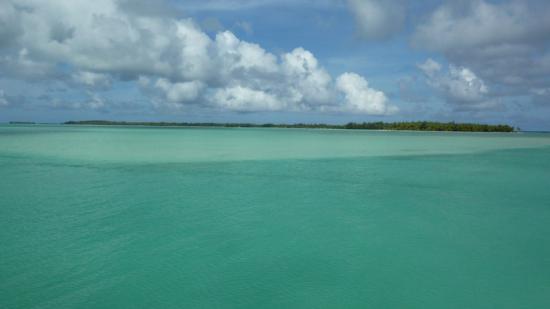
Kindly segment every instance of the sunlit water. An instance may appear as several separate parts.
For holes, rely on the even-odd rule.
[[[550,308],[550,134],[431,133],[280,129],[152,128],[60,126],[5,126],[0,126],[0,308],[217,308]]]

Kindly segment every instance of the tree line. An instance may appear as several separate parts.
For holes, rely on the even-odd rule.
[[[515,131],[514,127],[507,125],[500,124],[496,125],[471,123],[440,122],[426,121],[404,122],[364,122],[360,123],[352,122],[342,125],[337,125],[317,123],[307,124],[308,123],[285,124],[276,124],[268,123],[264,124],[242,123],[225,123],[203,122],[135,122],[119,121],[97,120],[87,120],[85,121],[68,121],[63,124],[70,125],[117,125],[121,126],[128,125],[132,126],[187,127],[241,127],[245,128],[249,127],[270,128],[308,128],[331,129],[340,129],[381,130],[399,130],[422,131],[448,131],[471,132],[511,132]]]

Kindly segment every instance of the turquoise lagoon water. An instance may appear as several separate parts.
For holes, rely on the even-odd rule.
[[[49,126],[0,126],[0,308],[414,308],[550,308],[550,134],[432,133],[281,129],[246,129]]]

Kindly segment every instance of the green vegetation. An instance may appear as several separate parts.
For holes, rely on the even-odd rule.
[[[309,128],[332,129],[352,129],[375,130],[401,130],[424,131],[450,131],[473,132],[513,132],[514,128],[508,125],[496,125],[465,123],[457,123],[451,122],[447,123],[423,121],[411,122],[369,122],[357,123],[351,122],[344,125],[316,124],[306,124],[302,123],[294,124],[270,124],[234,123],[198,123],[176,122],[133,122],[117,121],[95,120],[89,120],[87,121],[69,121],[64,123],[68,125],[111,125],[152,126],[157,126],[161,127],[165,126],[188,127],[252,127],[275,128]]]
[[[18,124],[25,125],[36,124],[35,122],[19,121],[10,121],[9,124]]]
[[[491,125],[485,124],[463,123],[456,123],[452,122],[448,123],[420,121],[418,122],[403,122],[387,123],[383,122],[361,123],[349,123],[343,127],[347,129],[360,129],[383,130],[403,130],[426,131],[451,131],[474,132],[513,132],[514,128],[507,125]]]

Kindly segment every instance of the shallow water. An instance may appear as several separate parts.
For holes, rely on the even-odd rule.
[[[280,129],[157,128],[39,126],[0,126],[0,308],[40,307],[143,307],[202,307],[423,308],[550,308],[550,134],[429,133]]]

